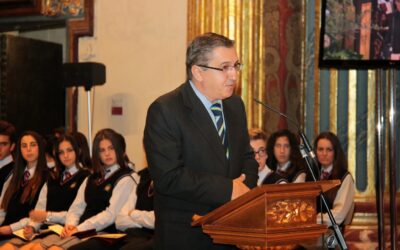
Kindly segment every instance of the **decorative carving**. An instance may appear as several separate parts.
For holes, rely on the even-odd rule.
[[[51,16],[57,16],[62,15],[69,16],[73,16],[73,17],[81,15],[83,12],[84,0],[45,0],[45,4],[43,12],[44,15]]]
[[[286,199],[284,200],[280,200],[273,202],[269,205],[266,213],[267,223],[269,225],[290,225],[298,223],[304,223],[312,221],[313,216],[316,212],[314,207],[308,200],[304,200],[296,199],[294,200]]]

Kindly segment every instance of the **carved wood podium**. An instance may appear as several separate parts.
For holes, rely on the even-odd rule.
[[[311,182],[292,184],[282,184],[264,185],[253,189],[244,195],[214,210],[206,215],[196,219],[192,222],[192,226],[202,226],[204,232],[210,235],[214,243],[238,245],[239,246],[252,246],[266,248],[271,246],[297,244],[315,240],[328,230],[326,225],[316,224],[316,198],[322,190],[324,192],[340,184],[339,180]]]

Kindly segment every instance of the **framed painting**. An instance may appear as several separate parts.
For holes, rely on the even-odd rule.
[[[42,0],[0,0],[0,16],[11,16],[30,15],[40,15],[42,10]]]

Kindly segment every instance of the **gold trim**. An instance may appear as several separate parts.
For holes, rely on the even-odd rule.
[[[375,158],[376,160],[375,151],[376,124],[376,119],[375,115],[376,115],[375,109],[376,105],[376,71],[372,70],[368,70],[368,107],[367,122],[368,130],[367,145],[367,187],[365,191],[361,192],[357,191],[355,195],[363,193],[370,196],[375,196]]]
[[[301,49],[301,56],[300,83],[300,111],[302,115],[300,117],[300,125],[301,123],[304,128],[305,126],[305,118],[306,114],[305,110],[306,102],[305,91],[307,86],[306,81],[306,55],[307,57],[306,50],[306,38],[307,32],[306,23],[307,19],[306,16],[307,12],[306,1],[304,0],[302,2],[302,12],[301,19],[303,30],[302,34]]]
[[[43,10],[43,15],[55,17],[53,16],[61,16],[76,17],[80,15],[84,12],[84,0],[45,0],[45,2]]]
[[[348,168],[354,177],[354,172],[356,165],[356,154],[357,150],[356,143],[357,140],[356,135],[357,115],[356,110],[357,112],[357,94],[356,96],[357,90],[357,70],[349,70],[348,75],[349,78],[348,83],[348,155]]]
[[[314,53],[315,57],[314,58],[314,89],[315,103],[314,108],[315,106],[314,115],[314,134],[317,135],[319,134],[319,126],[320,108],[319,110],[320,104],[320,72],[318,66],[319,60],[318,62],[319,54],[319,45],[320,29],[319,31],[320,24],[320,20],[321,12],[320,14],[321,4],[321,0],[316,0],[315,5],[316,3],[315,10],[315,37],[314,42],[315,46]]]
[[[264,100],[265,86],[265,53],[264,49],[265,43],[264,36],[265,38],[264,9],[264,1],[258,1],[256,8],[259,12],[255,14],[258,19],[258,34],[259,34],[256,45],[257,49],[256,55],[257,61],[255,62],[257,69],[257,89],[259,90],[256,97],[260,100]],[[263,108],[258,104],[258,110],[256,118],[254,121],[256,126],[262,128],[265,123],[264,112]]]
[[[265,62],[264,50],[265,44],[264,31],[265,27],[264,20],[264,1],[258,0],[251,1],[231,0],[190,0],[188,3],[188,43],[196,36],[206,32],[215,32],[226,36],[235,41],[239,57],[245,66],[239,77],[236,92],[241,95],[245,103],[247,112],[248,124],[250,126],[262,127],[264,123],[264,112],[263,108],[253,102],[254,97],[263,100],[265,91]]]
[[[283,200],[275,201],[269,204],[266,211],[267,225],[270,226],[280,226],[298,224],[300,223],[305,224],[309,224],[315,221],[315,215],[316,213],[314,199],[311,203],[310,200],[294,199],[285,199]]]
[[[331,69],[330,72],[330,108],[330,113],[329,130],[334,133],[337,134],[337,96],[338,76],[338,70],[335,69]]]

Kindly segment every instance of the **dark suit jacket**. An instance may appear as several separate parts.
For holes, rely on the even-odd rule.
[[[202,233],[201,228],[193,228],[189,225],[194,214],[204,215],[230,200],[232,191],[232,179],[239,177],[242,173],[246,174],[245,184],[251,188],[256,187],[258,165],[254,158],[254,154],[249,143],[245,110],[241,98],[235,95],[222,101],[229,145],[230,159],[226,159],[224,148],[209,113],[196,95],[188,82],[186,82],[173,91],[160,97],[149,106],[144,134],[144,144],[150,171],[155,185],[156,241],[156,249],[210,249],[214,248],[209,237]]]
[[[10,176],[10,174],[13,169],[15,165],[14,161],[11,162],[4,166],[0,169],[0,194],[1,194],[3,187],[3,186],[6,181]]]

